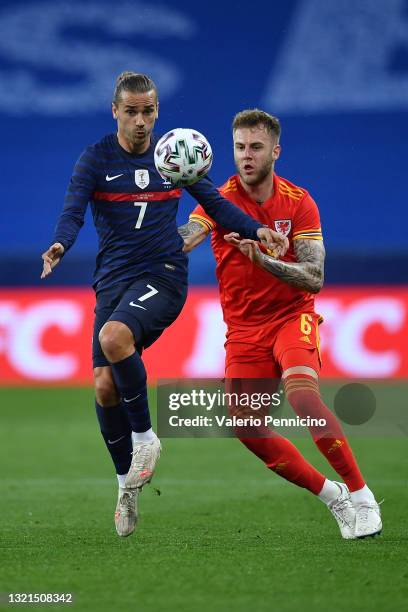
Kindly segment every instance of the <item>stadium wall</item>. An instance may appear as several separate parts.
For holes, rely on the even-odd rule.
[[[90,289],[82,288],[21,289],[0,290],[0,385],[84,385],[92,383],[91,348],[94,296]],[[322,376],[328,378],[373,378],[380,379],[408,377],[408,288],[373,287],[357,288],[341,286],[324,289],[317,299],[317,309],[325,319],[321,329],[321,343],[323,363]],[[223,377],[225,326],[223,322],[217,290],[213,287],[191,288],[186,305],[180,317],[163,335],[159,341],[143,353],[151,383],[159,378],[178,378]]]

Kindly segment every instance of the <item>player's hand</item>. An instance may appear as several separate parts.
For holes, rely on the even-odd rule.
[[[241,240],[242,240],[239,234],[235,232],[232,232],[223,236],[226,241],[234,246],[239,247]]]
[[[41,275],[41,279],[42,279],[51,274],[52,271],[59,262],[64,252],[64,246],[60,243],[55,243],[50,246],[48,250],[42,254],[43,264],[43,270]]]
[[[249,258],[253,263],[262,267],[263,262],[262,257],[262,253],[259,247],[257,242],[249,239],[240,239],[240,235],[234,232],[224,236],[224,238],[229,244],[231,244],[240,250],[241,253]]]
[[[240,241],[238,245],[233,244],[240,250],[240,252],[244,255],[249,258],[252,263],[261,267],[263,267],[262,253],[257,242],[249,239],[245,239]]]
[[[274,257],[278,258],[285,255],[289,247],[289,242],[287,237],[282,234],[269,228],[263,227],[257,229],[257,235],[262,244],[270,251],[272,252]]]
[[[268,255],[277,259],[282,255],[286,253],[287,248],[286,241],[288,244],[287,238],[276,232],[273,232],[273,234],[277,234],[279,237],[283,237],[285,239],[283,243],[283,249],[281,249],[281,244],[273,243],[272,248],[266,248],[263,243],[261,243],[264,250]],[[240,249],[245,255],[248,256],[249,251],[249,247],[247,247],[243,250],[241,250],[240,247],[242,243],[248,244],[248,242],[253,242],[257,245],[256,241],[246,240],[245,241],[240,238],[239,234],[235,232],[231,232],[231,233],[224,236],[224,238],[227,242]],[[279,241],[281,243],[280,238]]]

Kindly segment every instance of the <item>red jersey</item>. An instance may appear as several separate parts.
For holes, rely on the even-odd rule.
[[[228,326],[243,326],[260,325],[303,312],[314,312],[314,295],[286,283],[255,265],[235,247],[227,243],[223,237],[227,231],[215,223],[204,211],[199,204],[190,215],[190,220],[199,222],[212,233],[211,242],[216,262],[216,274],[219,282],[220,298],[225,321]],[[270,228],[286,235],[289,240],[289,250],[281,260],[289,262],[296,262],[293,245],[294,241],[301,239],[322,240],[319,212],[316,204],[307,191],[276,175],[273,178],[273,195],[261,205],[255,202],[243,188],[238,175],[234,175],[220,189],[220,193],[248,214]]]

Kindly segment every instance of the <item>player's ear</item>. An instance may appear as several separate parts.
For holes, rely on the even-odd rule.
[[[157,101],[156,104],[156,119],[158,118],[159,114],[159,101]]]
[[[117,112],[117,108],[114,102],[112,102],[112,114],[114,119],[117,119],[118,117]]]
[[[281,150],[281,147],[278,143],[274,145],[272,154],[274,162],[275,161],[280,157]]]

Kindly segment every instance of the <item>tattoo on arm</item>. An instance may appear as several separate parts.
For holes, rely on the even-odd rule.
[[[197,234],[207,234],[207,233],[204,227],[201,223],[195,221],[191,221],[178,227],[178,232],[183,239],[191,237]]]
[[[294,241],[294,249],[297,262],[286,262],[275,259],[267,255],[262,254],[263,267],[268,271],[281,280],[291,285],[312,293],[318,293],[322,287],[324,278],[324,267],[325,249],[322,241],[302,239]]]
[[[209,232],[201,223],[194,221],[189,221],[188,223],[178,227],[178,232],[184,241],[184,252],[190,252],[194,248],[200,244],[206,237]]]

